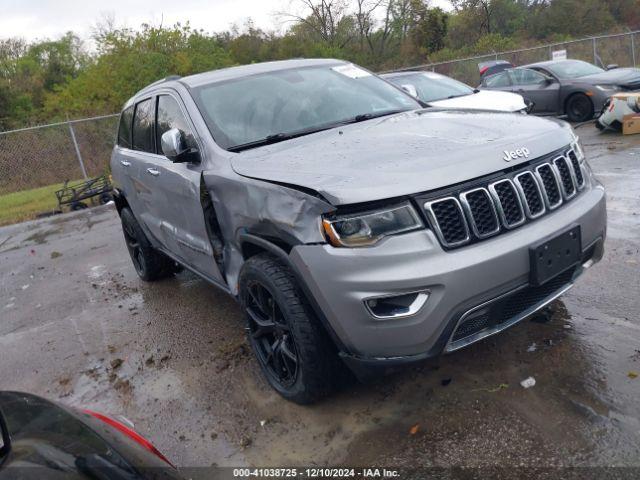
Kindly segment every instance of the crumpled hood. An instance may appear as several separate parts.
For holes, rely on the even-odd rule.
[[[527,107],[522,96],[514,93],[508,92],[485,90],[481,90],[476,93],[459,97],[431,102],[428,104],[441,108],[459,108],[473,110],[490,110],[510,112],[515,112],[523,110]]]
[[[575,79],[576,82],[587,82],[592,84],[596,84],[600,83],[604,84],[633,85],[640,83],[640,69],[636,68],[619,68]]]
[[[405,113],[350,125],[239,153],[232,158],[232,168],[240,175],[265,180],[295,185],[314,190],[335,205],[348,204],[384,199],[433,190],[486,175],[547,154],[571,144],[573,137],[566,123],[519,114],[461,111],[424,110]],[[504,150],[510,151],[527,148],[531,155],[506,163]]]

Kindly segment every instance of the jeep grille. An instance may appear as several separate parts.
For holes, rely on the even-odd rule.
[[[455,248],[496,235],[507,230],[513,229],[538,218],[573,198],[585,185],[585,176],[574,150],[565,150],[563,154],[548,156],[549,160],[535,161],[524,167],[484,181],[480,180],[467,187],[461,187],[456,191],[450,190],[441,196],[431,195],[430,200],[419,199],[423,206],[431,226],[442,244],[446,248]]]

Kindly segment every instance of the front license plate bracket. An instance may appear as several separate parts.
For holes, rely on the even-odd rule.
[[[582,255],[581,244],[581,227],[577,225],[562,233],[541,242],[535,245],[530,248],[530,283],[533,285],[542,285],[556,276],[579,263]]]

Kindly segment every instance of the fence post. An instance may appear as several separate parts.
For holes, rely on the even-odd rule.
[[[593,54],[594,62],[593,60],[594,65],[598,66],[598,62],[597,47],[596,39],[595,37],[592,39],[593,43]]]
[[[631,43],[631,50],[633,61],[633,65],[634,69],[636,67],[636,63],[635,46],[634,33],[630,33]]]
[[[77,158],[81,168],[81,170],[85,180],[89,178],[88,177],[82,157],[77,141],[72,123],[67,119],[67,123],[74,146]]]

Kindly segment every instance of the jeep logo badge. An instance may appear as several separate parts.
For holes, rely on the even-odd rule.
[[[504,153],[505,154],[503,158],[506,162],[510,162],[511,160],[515,160],[519,158],[528,158],[530,154],[530,151],[526,148],[519,148],[521,149],[517,149],[514,151],[509,151],[505,150]]]

